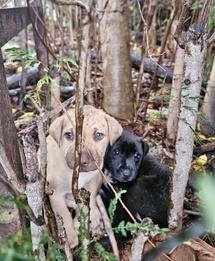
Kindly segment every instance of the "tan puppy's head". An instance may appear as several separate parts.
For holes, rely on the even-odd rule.
[[[74,165],[74,161],[75,143],[75,125],[76,127],[75,120],[75,109],[70,109],[66,112],[69,115],[69,119],[66,114],[64,114],[58,118],[54,120],[54,122],[50,125],[49,132],[52,137],[57,143],[60,148],[62,148],[62,150],[65,156],[66,162],[69,167],[69,168],[73,169]]]
[[[82,150],[81,159],[80,171],[85,172],[92,171],[97,169],[91,157],[92,156],[93,158],[102,169],[103,166],[103,161],[106,150],[109,143],[112,145],[115,141],[122,133],[122,128],[120,124],[112,117],[111,117],[103,111],[95,108],[95,107],[88,105],[84,106],[84,115],[83,132],[82,136],[83,140],[83,146]]]
[[[102,169],[103,166],[103,161],[106,149],[109,143],[112,145],[116,139],[120,136],[122,132],[122,128],[120,124],[112,117],[111,117],[103,111],[95,108],[89,105],[84,105],[84,114],[83,131],[82,136],[83,142],[81,155],[80,170],[82,172],[87,172],[92,171],[97,169],[97,168],[92,159],[92,157]],[[71,118],[73,125],[65,114],[55,120],[51,125],[49,130],[51,135],[62,149],[65,156],[66,162],[69,168],[73,169],[74,165],[75,138],[75,109],[71,109],[67,111]]]

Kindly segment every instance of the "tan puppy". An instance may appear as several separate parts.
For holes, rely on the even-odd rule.
[[[74,163],[75,137],[75,109],[67,110],[72,120],[73,125],[65,114],[55,120],[51,125],[49,130],[50,134],[47,138],[47,158],[48,162],[47,171],[47,180],[49,187],[53,192],[49,197],[52,208],[55,214],[59,214],[62,216],[68,239],[71,248],[75,247],[78,243],[77,229],[78,225],[76,221],[72,219],[72,217],[68,207],[77,210],[77,206],[74,200],[72,193],[71,186]],[[112,145],[116,139],[122,134],[122,128],[116,120],[100,110],[88,105],[87,104],[84,109],[83,136],[82,134],[83,144],[81,155],[80,170],[78,184],[79,189],[83,187],[90,192],[90,216],[92,233],[95,234],[97,232],[101,222],[101,216],[96,204],[96,195],[102,181],[102,177],[97,169],[88,152],[89,151],[92,156],[101,168],[103,167],[103,160],[106,149],[109,143]]]

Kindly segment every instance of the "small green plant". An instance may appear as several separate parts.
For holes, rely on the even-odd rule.
[[[180,119],[190,128],[194,135],[194,137],[197,143],[199,143],[201,146],[203,144],[199,136],[199,133],[194,129],[192,127],[188,121],[187,123],[187,120],[183,118]]]
[[[133,223],[129,222],[125,223],[125,221],[121,221],[118,226],[119,227],[114,228],[114,231],[121,234],[126,237],[128,231],[135,235],[137,235],[138,231],[141,230],[152,232],[154,232],[157,234],[161,234],[165,236],[166,234],[169,230],[168,228],[159,228],[152,224],[146,223],[148,222],[142,223],[137,222]]]
[[[40,93],[43,86],[46,85],[51,86],[49,85],[53,82],[53,78],[50,75],[51,72],[53,68],[57,68],[58,71],[60,71],[62,67],[62,63],[66,65],[70,73],[74,73],[74,71],[73,67],[78,68],[78,67],[77,63],[73,60],[67,57],[60,57],[56,62],[51,68],[49,68],[43,64],[44,70],[46,73],[37,83],[36,90],[35,92],[26,94],[25,99],[25,100],[30,97],[32,97],[35,101],[41,108],[42,104],[40,97]],[[11,57],[7,60],[9,61],[13,61],[18,59],[19,58],[23,59],[25,62],[25,67],[26,69],[33,65],[33,66],[38,67],[42,64],[37,58],[36,59],[35,53],[29,52],[25,52],[17,50],[11,50],[6,53]]]
[[[168,94],[160,95],[156,95],[153,93],[151,93],[149,100],[150,102],[154,100],[161,99],[171,99],[174,97],[172,95]]]
[[[82,247],[81,246],[80,256],[83,261],[87,261],[88,259],[88,255],[89,251],[87,246],[86,243],[87,243],[86,241],[88,237],[88,221],[87,223],[88,218],[88,214],[85,212],[83,207],[81,207],[80,210],[80,220],[79,233],[79,237]]]
[[[111,200],[108,210],[109,216],[110,216],[110,220],[112,223],[114,215],[116,209],[117,203],[122,194],[127,192],[126,190],[122,190],[118,192],[116,196],[115,194],[115,198]]]
[[[111,254],[105,250],[105,248],[100,244],[96,242],[95,244],[95,248],[99,256],[102,257],[103,260],[106,261],[118,261],[118,259],[114,258],[116,257],[111,256]]]
[[[162,109],[162,110],[152,113],[150,113],[149,117],[149,121],[153,121],[152,120],[163,116],[163,114],[169,109]]]
[[[165,235],[168,230],[167,228],[158,228],[152,224],[147,223],[147,222],[143,223],[135,222],[136,223],[127,222],[126,224],[124,220],[119,223],[118,227],[114,228],[113,228],[115,232],[120,233],[124,236],[126,237],[128,231],[132,233],[133,234],[137,235],[137,234],[140,229],[142,230],[156,232],[154,233]],[[110,205],[108,210],[111,222],[113,221],[114,213],[116,209],[118,201],[122,194],[128,192],[125,190],[121,190],[116,194],[114,199],[111,200]]]
[[[4,208],[8,208],[7,203],[11,203],[12,202],[16,204],[17,206],[18,207],[24,209],[26,208],[25,204],[23,204],[23,199],[24,201],[26,199],[26,195],[22,194],[20,194],[20,195],[16,197],[10,196],[5,196],[4,194],[0,194],[0,207]]]
[[[33,256],[32,245],[30,235],[30,230],[28,229],[23,233],[20,231],[15,234],[11,235],[6,238],[4,242],[1,243],[0,250],[0,254],[4,259],[2,260],[27,260],[29,261],[34,260]]]

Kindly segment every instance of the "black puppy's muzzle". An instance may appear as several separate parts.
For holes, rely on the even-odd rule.
[[[118,180],[121,182],[127,182],[132,181],[136,178],[135,171],[130,167],[126,167],[120,166],[118,169],[118,173],[117,177],[118,175]]]

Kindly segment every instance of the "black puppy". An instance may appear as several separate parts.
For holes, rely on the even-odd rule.
[[[153,157],[147,154],[148,152],[148,147],[147,143],[143,142],[141,138],[134,135],[128,132],[124,131],[120,137],[115,142],[112,147],[109,147],[106,153],[104,163],[104,171],[110,182],[118,193],[121,189],[126,189],[128,193],[122,194],[121,198],[122,200],[137,220],[141,221],[140,219],[147,217],[151,218],[153,222],[161,227],[168,227],[168,216],[169,188],[170,170]],[[113,221],[113,227],[117,226],[122,220],[128,221],[132,222],[131,218],[118,201]],[[114,197],[114,194],[105,181],[104,181],[100,190],[100,194],[107,209],[108,209],[110,202]]]

